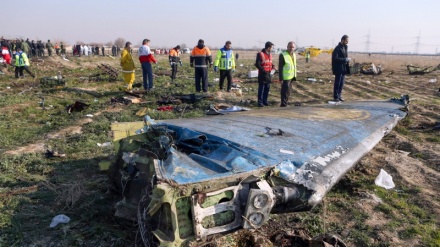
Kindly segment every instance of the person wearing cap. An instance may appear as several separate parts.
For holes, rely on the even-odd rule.
[[[122,52],[121,57],[121,62],[120,60],[124,80],[127,84],[127,86],[126,90],[130,91],[134,82],[135,78],[135,67],[133,58],[131,52],[131,42],[126,42],[125,47]]]
[[[283,52],[279,55],[279,65],[278,69],[279,73],[279,81],[282,82],[281,93],[281,102],[280,107],[286,107],[288,103],[288,98],[290,95],[290,86],[296,79],[297,75],[297,71],[296,56],[294,51],[295,47],[295,43],[291,40],[287,45],[287,50]]]
[[[225,78],[227,78],[227,92],[230,92],[231,88],[232,78],[231,72],[235,72],[235,61],[233,52],[231,48],[231,41],[226,41],[226,42],[223,48],[219,49],[217,53],[216,58],[214,65],[214,71],[217,72],[219,68],[220,70],[220,74],[219,89],[223,91],[223,87]]]
[[[190,66],[195,68],[195,82],[196,92],[200,92],[202,89],[204,93],[208,91],[208,74],[207,67],[209,63],[210,68],[213,64],[212,60],[212,56],[209,48],[204,45],[204,40],[200,39],[197,44],[192,51],[190,57]]]
[[[18,48],[16,53],[15,54],[15,78],[23,77],[24,76],[23,73],[24,70],[32,76],[32,78],[35,78],[35,76],[29,69],[30,63],[26,53],[22,52],[21,48]]]
[[[332,53],[332,71],[335,76],[334,86],[333,91],[333,97],[335,101],[339,102],[344,100],[341,95],[345,80],[345,75],[350,73],[349,63],[352,59],[348,57],[347,51],[348,37],[347,35],[343,35],[339,44],[335,48]]]
[[[268,106],[268,96],[270,88],[271,80],[271,71],[275,68],[272,61],[272,56],[271,51],[274,44],[269,41],[265,43],[265,48],[258,53],[257,53],[255,66],[257,67],[258,71],[258,107]]]
[[[169,60],[172,71],[171,75],[172,83],[176,79],[177,67],[178,62],[182,67],[182,63],[180,59],[180,45],[175,46],[177,47],[172,48],[169,52]]]
[[[149,46],[150,42],[150,40],[148,39],[144,39],[141,46],[138,51],[139,58],[142,68],[143,82],[143,86],[145,90],[148,90],[153,89],[153,75],[151,62],[152,63],[158,64],[152,53]]]

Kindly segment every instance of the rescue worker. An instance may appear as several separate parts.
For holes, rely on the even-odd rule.
[[[54,48],[49,39],[45,46],[48,52],[48,53],[49,58],[52,54]]]
[[[145,90],[150,90],[154,88],[153,83],[153,76],[152,67],[151,63],[153,62],[156,64],[157,62],[151,51],[149,46],[150,42],[150,40],[148,39],[144,39],[141,46],[138,51],[139,59],[140,62],[142,67],[143,81],[143,86]]]
[[[282,82],[281,93],[281,102],[280,106],[285,108],[288,104],[288,98],[290,94],[290,88],[293,81],[296,81],[297,73],[296,55],[294,51],[295,47],[295,43],[291,40],[287,45],[287,50],[283,52],[279,56],[279,64],[278,68],[279,74],[279,81]]]
[[[257,53],[255,66],[257,67],[258,71],[258,107],[269,106],[268,101],[268,96],[270,88],[271,80],[271,72],[274,67],[272,60],[272,56],[271,51],[274,44],[269,41],[265,43],[265,48],[258,53]]]
[[[131,52],[131,42],[126,42],[125,47],[122,52],[121,57],[121,64],[124,80],[127,84],[127,86],[126,90],[128,91],[132,90],[132,86],[134,82],[135,78],[135,67],[133,58]]]
[[[18,48],[16,53],[15,54],[15,78],[23,77],[23,70],[24,70],[32,76],[32,78],[35,78],[35,76],[29,69],[30,63],[26,53],[22,52],[23,51],[19,48]]]
[[[307,64],[309,62],[310,56],[310,52],[308,49],[305,55],[306,61]]]
[[[190,57],[190,66],[195,68],[195,87],[197,92],[201,91],[206,92],[208,91],[208,72],[207,67],[209,63],[210,68],[213,64],[212,60],[212,56],[209,48],[204,45],[204,40],[200,39],[197,44],[192,51]]]
[[[11,55],[10,55],[8,47],[6,46],[6,42],[1,41],[1,52],[3,60],[3,62],[6,68],[7,65],[11,65]],[[0,74],[4,74],[4,73],[0,68]]]
[[[57,56],[60,56],[60,47],[58,43],[55,43],[55,44],[54,48]]]
[[[227,92],[230,92],[231,88],[232,78],[231,72],[235,72],[235,60],[234,56],[233,51],[231,48],[231,41],[226,41],[224,47],[218,50],[216,57],[216,59],[214,65],[214,71],[217,72],[220,68],[220,74],[219,89],[223,91],[223,87],[225,78],[227,78]]]
[[[332,71],[335,76],[334,86],[333,91],[333,97],[336,102],[343,101],[345,100],[342,97],[342,90],[344,85],[345,79],[345,75],[350,73],[349,63],[352,59],[348,57],[347,46],[349,37],[347,35],[343,35],[339,44],[335,48],[332,53]]]
[[[2,54],[1,52],[3,60],[5,64],[10,65],[11,65],[11,56],[9,52],[8,48],[4,42],[2,42],[1,46]]]
[[[169,53],[169,60],[172,71],[171,75],[172,83],[176,79],[177,67],[178,62],[182,67],[182,62],[180,59],[180,45],[177,45],[177,46],[171,49]]]

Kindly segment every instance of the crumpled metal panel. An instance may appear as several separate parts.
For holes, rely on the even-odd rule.
[[[175,181],[179,184],[191,183],[224,177],[262,167],[268,167],[277,166],[280,171],[280,177],[291,183],[303,186],[313,192],[308,204],[313,206],[321,201],[323,197],[331,187],[389,132],[406,113],[399,109],[405,106],[405,102],[396,100],[389,101],[373,101],[353,102],[334,105],[325,105],[301,107],[273,108],[232,114],[191,119],[179,119],[162,121],[171,129],[179,131],[180,127],[187,128],[200,133],[212,142],[202,155],[186,155],[172,150],[168,159],[161,164],[164,176]],[[214,143],[227,144],[215,146]]]

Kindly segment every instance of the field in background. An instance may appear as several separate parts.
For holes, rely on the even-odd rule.
[[[100,147],[96,144],[110,141],[109,127],[112,122],[138,121],[143,119],[135,113],[143,107],[149,108],[148,114],[154,119],[200,117],[211,104],[222,103],[246,106],[258,111],[256,105],[257,79],[247,79],[248,70],[253,70],[256,52],[240,52],[240,57],[235,77],[242,89],[243,96],[219,91],[214,79],[220,76],[210,70],[209,79],[212,86],[209,90],[214,96],[214,100],[203,100],[191,105],[181,105],[187,109],[183,112],[158,112],[156,102],[160,97],[175,93],[194,93],[193,70],[189,66],[189,54],[182,55],[184,66],[179,68],[177,85],[170,82],[170,71],[166,55],[158,55],[159,63],[153,67],[155,78],[155,90],[144,97],[145,104],[119,104],[111,101],[125,95],[121,89],[125,87],[121,79],[117,82],[91,82],[86,80],[87,76],[98,72],[96,65],[103,63],[119,68],[119,60],[106,57],[69,57],[70,62],[57,58],[32,59],[31,68],[39,77],[54,76],[60,72],[67,80],[66,86],[61,88],[41,88],[38,80],[27,78],[16,80],[10,67],[0,79],[0,246],[134,246],[139,240],[136,224],[113,217],[113,205],[119,198],[108,191],[108,177],[98,169],[98,162],[114,154],[112,147]],[[349,246],[440,246],[440,133],[438,129],[440,114],[439,72],[418,76],[408,75],[405,65],[434,66],[440,64],[440,57],[397,56],[352,54],[352,58],[357,62],[370,62],[383,65],[384,74],[375,76],[353,75],[348,78],[342,96],[347,100],[383,100],[409,93],[411,99],[410,114],[340,181],[321,204],[310,212],[274,215],[267,225],[256,232],[280,247],[279,239],[288,241],[295,231],[312,236],[327,233],[338,233]],[[298,57],[298,82],[294,84],[290,102],[303,105],[325,104],[332,99],[332,78],[329,55],[324,54],[306,63],[303,57]],[[240,246],[252,246],[249,236],[255,233],[241,231],[226,237],[213,239],[213,246],[235,245]],[[374,180],[382,167],[392,175],[397,188],[386,190],[374,185]],[[273,108],[280,104],[280,84],[276,82],[272,84],[269,101]],[[91,105],[87,110],[68,114],[65,107],[79,100]],[[49,228],[52,217],[63,213],[72,219],[69,223]],[[46,150],[67,154],[65,158],[45,158]],[[142,82],[140,66],[137,60],[136,82]],[[315,78],[315,83],[306,79]],[[275,65],[279,58],[275,55]]]

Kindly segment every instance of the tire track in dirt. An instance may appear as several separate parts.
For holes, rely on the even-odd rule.
[[[68,135],[77,134],[82,134],[82,126],[88,123],[93,122],[93,118],[85,118],[78,121],[76,125],[69,126],[56,131],[51,132],[45,135],[43,140],[36,141],[36,142],[31,144],[19,147],[13,150],[9,150],[5,152],[5,154],[14,155],[19,155],[29,153],[41,153],[46,151],[46,141],[61,138]],[[99,112],[93,114],[95,117],[107,111],[105,111]],[[108,111],[117,112],[123,109],[112,109]]]
[[[440,114],[436,113],[440,111],[440,107],[432,106],[430,104],[429,108],[435,108],[432,110],[422,105],[418,105],[412,104],[411,107],[416,108],[418,113],[423,113],[420,115],[424,115],[435,119],[440,119]],[[372,92],[376,92],[380,91],[382,95],[386,96],[384,98],[388,99],[392,97],[395,97],[395,95],[401,95],[410,93],[405,89],[401,89],[406,91],[402,91],[392,90],[387,87],[380,85],[374,85],[376,86],[378,91],[374,91]],[[423,104],[427,101],[431,100],[431,98],[416,94],[413,98],[424,100]],[[358,84],[356,86],[366,90],[372,90],[362,85]],[[381,92],[387,92],[391,95],[387,95]]]
[[[10,150],[5,152],[5,154],[16,155],[24,154],[29,153],[38,153],[45,152],[46,146],[46,141],[54,139],[57,139],[67,135],[76,134],[81,134],[82,132],[82,125],[92,122],[93,120],[89,118],[84,118],[86,119],[81,119],[78,124],[79,125],[71,126],[67,127],[60,130],[56,131],[46,134],[44,139],[28,145],[19,147],[14,150]]]
[[[313,100],[319,100],[326,101],[332,99],[332,97],[323,93],[316,92],[316,88],[315,90],[310,89],[311,86],[305,85],[307,84],[297,83],[296,85],[296,89],[300,91],[302,93],[308,95]],[[314,84],[309,84],[312,85],[316,85]],[[323,90],[318,90],[321,91]]]
[[[345,90],[349,92],[358,97],[357,100],[359,99],[363,100],[368,99],[368,100],[375,99],[381,99],[374,94],[372,94],[372,92],[377,93],[377,92],[369,90],[360,90],[358,85],[348,84],[346,84],[343,90]]]
[[[428,102],[432,100],[432,97],[426,96],[424,96],[430,92],[428,91],[424,91],[419,93],[414,89],[424,88],[425,90],[426,86],[427,85],[420,85],[414,86],[413,84],[407,83],[396,79],[392,79],[398,81],[399,81],[397,86],[394,87],[394,83],[390,85],[386,86],[378,84],[374,84],[375,86],[379,88],[379,90],[383,90],[388,92],[395,93],[400,95],[407,94],[412,94],[418,96],[416,97],[412,96],[412,98],[418,98]],[[399,89],[402,91],[397,91],[397,89]]]
[[[374,84],[375,85],[364,83],[360,83],[356,85],[363,90],[369,90],[367,91],[373,92],[378,95],[381,95],[381,97],[389,99],[389,98],[396,97],[400,97],[400,95],[406,94],[408,93],[403,93],[395,90],[391,90],[388,88],[380,85]]]

